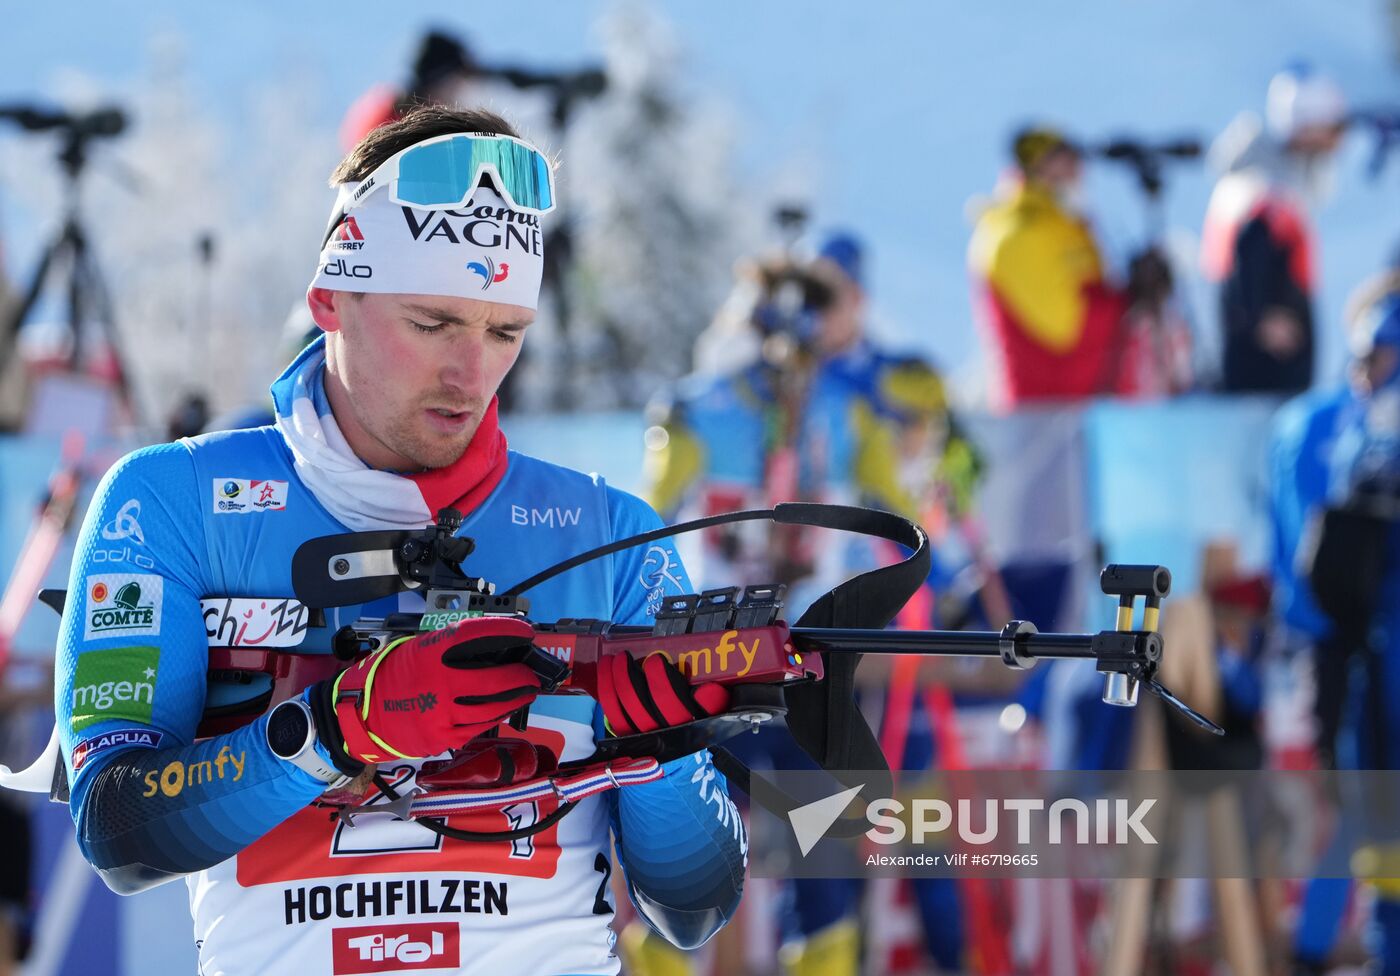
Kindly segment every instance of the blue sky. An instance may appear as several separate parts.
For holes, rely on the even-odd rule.
[[[838,5],[788,0],[693,2],[658,2],[680,37],[683,85],[696,96],[727,106],[734,121],[737,172],[760,199],[784,188],[810,189],[820,223],[852,226],[870,240],[879,331],[958,367],[976,358],[963,260],[969,198],[989,190],[1003,161],[1007,132],[1030,117],[1051,118],[1090,138],[1121,132],[1213,135],[1242,107],[1259,107],[1269,75],[1290,59],[1305,58],[1336,74],[1358,102],[1400,104],[1400,91],[1381,0],[1243,0],[1224,4],[1210,0],[1088,0],[1052,4],[997,2],[974,4],[880,0]],[[150,38],[163,32],[181,35],[198,97],[235,135],[253,126],[252,93],[278,78],[311,87],[317,127],[332,127],[347,104],[369,84],[402,76],[416,36],[427,23],[462,31],[484,60],[569,68],[597,59],[601,47],[594,26],[605,2],[422,3],[408,5],[244,3],[234,6],[127,1],[84,5],[79,31],[71,4],[27,5],[9,17],[0,44],[0,100],[45,95],[73,68],[112,86],[129,85],[149,67]],[[1400,159],[1380,186],[1362,182],[1359,172],[1366,151],[1358,139],[1343,158],[1343,191],[1322,218],[1323,320],[1334,325],[1345,293],[1400,239]],[[1091,181],[1094,215],[1119,259],[1139,234],[1141,213],[1123,174],[1099,169]],[[1182,232],[1197,233],[1211,181],[1199,166],[1173,180],[1169,218]],[[13,187],[0,187],[13,274],[24,268],[29,234]],[[1323,334],[1325,362],[1335,369],[1341,344]],[[1195,315],[1212,329],[1213,309],[1205,302]]]

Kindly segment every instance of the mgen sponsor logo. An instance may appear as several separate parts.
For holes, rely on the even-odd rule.
[[[77,731],[101,721],[118,720],[150,725],[153,708],[154,690],[158,673],[160,652],[157,647],[128,647],[84,652],[78,656],[73,683],[71,726]]]

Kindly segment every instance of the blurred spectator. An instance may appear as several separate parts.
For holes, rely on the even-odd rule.
[[[1306,530],[1327,504],[1332,457],[1343,419],[1352,413],[1357,395],[1351,383],[1345,382],[1306,392],[1284,404],[1274,419],[1270,445],[1270,513],[1273,526],[1274,613],[1284,628],[1287,644],[1306,647],[1313,654],[1315,694],[1315,742],[1321,764],[1329,768],[1334,765],[1337,736],[1346,694],[1346,678],[1352,651],[1358,642],[1350,627],[1339,629],[1317,604],[1299,557]],[[1361,285],[1349,299],[1346,319],[1353,334],[1374,323],[1375,312],[1392,294],[1400,293],[1400,269],[1380,273]],[[1353,348],[1364,350],[1375,344],[1373,339],[1362,336]]]
[[[339,136],[343,148],[347,150],[354,147],[370,130],[400,117],[411,107],[418,104],[451,104],[463,102],[463,88],[475,73],[476,62],[467,47],[456,37],[431,29],[423,36],[414,59],[411,76],[403,86],[380,84],[369,89],[354,102],[342,120]]]
[[[186,437],[191,437],[205,431],[210,419],[210,409],[206,397],[200,393],[186,393],[173,407],[167,419],[166,440],[173,441]]]
[[[1107,283],[1100,252],[1089,224],[1074,211],[1074,199],[1081,183],[1081,150],[1054,128],[1034,127],[1018,132],[1012,144],[1015,172],[1003,195],[978,218],[969,249],[969,261],[984,331],[993,357],[993,396],[1007,409],[1030,402],[1080,399],[1115,387],[1112,359],[1125,306],[1125,298]]]
[[[1321,766],[1334,767],[1336,738],[1342,714],[1349,652],[1346,640],[1339,638],[1329,618],[1318,608],[1305,578],[1298,576],[1298,552],[1306,527],[1326,501],[1329,463],[1340,419],[1353,394],[1345,383],[1333,387],[1309,391],[1287,402],[1274,418],[1269,447],[1270,511],[1273,533],[1273,608],[1287,646],[1310,652],[1313,658],[1314,682],[1315,746]]]
[[[1238,551],[1232,542],[1216,541],[1205,547],[1202,580],[1209,611],[1204,615],[1207,659],[1198,662],[1187,682],[1177,681],[1172,690],[1184,695],[1225,730],[1223,737],[1211,735],[1177,712],[1167,711],[1166,742],[1170,768],[1185,770],[1242,770],[1263,768],[1264,743],[1259,723],[1264,703],[1264,681],[1261,665],[1271,591],[1267,576],[1245,572],[1237,567]],[[1173,662],[1181,674],[1181,660]]]
[[[734,294],[696,348],[708,351],[709,369],[682,380],[674,396],[651,406],[645,496],[667,518],[692,507],[706,514],[793,500],[861,503],[919,519],[935,479],[949,491],[953,505],[966,504],[978,469],[975,455],[950,421],[941,378],[924,360],[881,351],[864,333],[863,249],[847,234],[829,237],[816,261],[776,258],[741,266]],[[789,539],[779,564],[765,531],[760,539],[739,525],[736,532],[709,535],[704,561],[687,563],[697,579],[778,579],[791,584],[824,570],[814,564],[809,540]],[[847,566],[826,566],[838,576],[818,581],[821,591],[845,578]],[[727,365],[717,352],[729,349]]]
[[[919,520],[932,493],[944,492],[950,510],[966,509],[979,471],[976,456],[951,422],[940,376],[926,361],[883,352],[865,333],[865,249],[853,235],[838,232],[825,238],[814,261],[785,256],[741,266],[734,292],[696,348],[701,371],[681,382],[674,397],[651,408],[645,494],[663,516],[712,514],[794,500],[866,504]],[[686,559],[692,579],[703,588],[760,580],[789,583],[788,604],[795,618],[822,591],[893,556],[845,536],[750,522],[706,533],[703,560]],[[805,879],[784,884],[780,906],[781,963],[786,973],[853,976],[860,971],[861,940],[856,919],[858,883],[840,879]],[[945,971],[959,970],[964,952],[956,888],[943,878],[915,886],[929,951]],[[807,768],[808,760],[784,736],[759,733],[730,743],[746,763],[780,769]],[[952,576],[943,569],[935,585],[940,592]]]
[[[1353,302],[1351,395],[1341,403],[1328,462],[1326,508],[1314,514],[1302,556],[1312,597],[1328,618],[1328,638],[1318,643],[1319,686],[1328,670],[1336,673],[1340,733],[1337,737],[1337,766],[1352,769],[1400,769],[1400,552],[1400,336],[1400,276],[1391,273],[1363,286],[1362,300]],[[1320,877],[1309,884],[1295,940],[1296,959],[1320,973],[1330,953],[1346,905],[1348,882]],[[1385,973],[1400,965],[1400,882],[1372,879],[1379,895],[1375,903],[1376,958]],[[1370,851],[1382,863],[1393,863],[1400,851],[1383,845]]]
[[[1316,263],[1314,234],[1309,222],[1308,205],[1320,203],[1330,192],[1330,162],[1343,134],[1347,109],[1342,93],[1332,79],[1301,66],[1276,74],[1269,86],[1263,123],[1252,111],[1240,114],[1217,139],[1210,152],[1210,163],[1222,173],[1208,206],[1201,247],[1205,275],[1220,285],[1220,309],[1223,338],[1222,383],[1227,392],[1299,393],[1311,384],[1314,366],[1314,314],[1312,305]]]
[[[1194,385],[1193,338],[1189,322],[1174,298],[1175,282],[1169,259],[1154,245],[1140,251],[1129,260],[1126,290],[1128,305],[1119,335],[1120,350],[1115,357],[1113,368],[1114,393],[1141,398],[1157,398],[1184,393]]]

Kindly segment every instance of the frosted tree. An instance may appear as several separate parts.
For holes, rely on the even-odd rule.
[[[546,388],[558,391],[555,406],[594,408],[635,406],[644,403],[658,388],[689,370],[691,346],[727,293],[734,261],[754,235],[751,214],[731,179],[730,124],[716,108],[699,105],[680,83],[681,55],[669,26],[651,6],[627,1],[612,9],[600,23],[609,86],[604,95],[581,111],[563,148],[560,193],[567,204],[574,256],[566,284],[571,305],[566,335],[552,347],[568,354],[532,364],[537,371],[529,386],[543,379]],[[535,350],[552,348],[538,335]]]
[[[317,194],[336,158],[333,133],[308,127],[310,86],[282,79],[275,91],[251,93],[248,110],[257,116],[248,139],[233,143],[227,121],[211,114],[193,89],[180,37],[165,34],[152,41],[143,76],[115,91],[73,71],[56,80],[51,101],[77,113],[113,101],[127,110],[131,123],[124,134],[93,147],[81,213],[112,298],[119,342],[145,424],[158,430],[175,400],[188,393],[203,392],[215,412],[260,400],[286,357],[283,323],[309,281],[332,193]],[[60,205],[50,146],[36,138],[6,157],[8,184],[35,188],[23,204],[44,225],[56,220]],[[31,319],[27,332],[44,334],[61,309],[48,302]],[[11,261],[8,273],[19,279],[31,271]],[[92,323],[84,339],[99,337],[102,323]],[[55,298],[62,280],[53,278],[49,284]]]

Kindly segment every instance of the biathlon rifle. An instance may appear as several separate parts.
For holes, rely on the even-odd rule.
[[[840,780],[858,774],[872,797],[891,786],[888,763],[854,701],[853,673],[862,654],[997,657],[1009,668],[1027,669],[1043,658],[1092,660],[1104,677],[1103,701],[1117,706],[1135,706],[1143,685],[1200,726],[1220,735],[1224,731],[1181,701],[1156,679],[1164,646],[1157,628],[1161,602],[1170,590],[1170,572],[1159,565],[1109,565],[1100,576],[1102,590],[1120,601],[1115,629],[1091,634],[1040,633],[1031,622],[1012,620],[1000,632],[902,631],[885,627],[928,575],[929,541],[921,528],[894,514],[853,507],[803,503],[718,515],[648,532],[584,552],[501,591],[464,568],[475,546],[460,535],[461,514],[446,508],[432,527],[417,531],[367,531],[323,537],[305,542],[294,555],[292,577],[297,600],[313,609],[359,605],[406,590],[423,592],[426,610],[358,621],[337,631],[333,639],[337,669],[404,636],[448,625],[464,615],[503,614],[529,618],[527,591],[577,566],[630,547],[720,524],[752,520],[844,530],[895,541],[910,554],[902,562],[862,573],[822,596],[791,626],[782,619],[783,587],[775,585],[732,587],[667,598],[649,628],[588,619],[534,620],[535,646],[516,654],[540,676],[544,693],[597,694],[598,664],[609,655],[625,653],[639,659],[661,651],[694,683],[718,682],[729,687],[728,711],[654,732],[605,738],[589,758],[548,769],[550,785],[595,773],[618,786],[618,776],[710,748],[717,767],[747,792],[749,771],[719,744],[779,718],[810,758]],[[261,654],[275,665],[259,667],[251,656],[210,663],[270,671],[274,676],[273,701],[290,696],[309,683],[310,672],[286,659],[319,657],[318,670],[328,657],[231,649],[226,654]],[[555,788],[561,807],[533,827],[490,833],[457,830],[423,819],[422,825],[465,840],[511,840],[546,828],[573,807],[570,793]],[[400,815],[425,816],[479,809],[469,790],[435,805],[405,796]],[[1140,628],[1133,625],[1138,598],[1146,604]],[[510,724],[524,730],[524,714],[515,715]],[[381,778],[380,790],[398,798]]]

